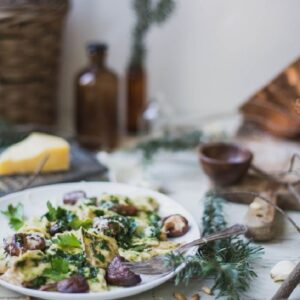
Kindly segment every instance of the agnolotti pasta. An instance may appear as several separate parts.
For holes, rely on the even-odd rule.
[[[40,217],[25,221],[24,225],[11,237],[6,238],[0,250],[0,268],[1,278],[9,282],[29,288],[67,293],[90,292],[99,292],[108,290],[113,285],[127,286],[139,283],[140,279],[138,275],[128,273],[133,280],[122,281],[110,280],[107,274],[109,268],[112,269],[111,262],[120,256],[122,260],[135,261],[142,261],[157,255],[165,254],[178,247],[176,242],[168,240],[158,212],[159,205],[153,197],[140,197],[132,198],[120,195],[103,194],[96,197],[87,197],[84,192],[77,191],[66,194],[62,205],[54,206],[48,201],[48,211]]]

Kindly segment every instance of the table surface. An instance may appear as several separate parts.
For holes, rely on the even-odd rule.
[[[154,163],[149,172],[159,180],[166,189],[170,192],[170,196],[183,205],[190,211],[199,223],[202,213],[202,204],[201,199],[208,187],[207,180],[199,168],[195,157],[187,161],[181,160],[175,162],[170,159],[168,160],[161,159]],[[257,261],[256,270],[258,277],[251,282],[251,287],[243,299],[269,299],[275,292],[278,288],[279,284],[272,281],[269,274],[271,267],[279,261],[285,259],[298,261],[299,257],[299,237],[294,229],[285,220],[279,220],[280,229],[275,239],[268,243],[263,244],[265,251],[263,258]],[[206,282],[195,280],[187,287],[181,286],[175,287],[172,280],[157,288],[134,297],[129,298],[133,300],[153,300],[174,299],[173,296],[174,291],[180,291],[188,297],[197,292],[204,286],[211,286],[212,282],[208,279]],[[247,206],[239,204],[228,203],[226,206],[226,215],[230,223],[242,222]],[[12,292],[0,288],[0,299],[25,299],[25,298]],[[290,212],[290,216],[300,225],[300,214],[295,212]],[[300,288],[297,288],[292,295],[291,299],[300,299]],[[201,299],[213,299],[213,296],[207,296],[201,292]]]
[[[191,212],[200,225],[203,207],[202,202],[203,197],[209,186],[208,181],[199,167],[196,154],[191,152],[187,152],[181,155],[175,154],[159,155],[155,160],[152,165],[147,167],[146,171],[148,175],[155,179],[165,189],[166,189],[171,197],[180,203]],[[270,299],[281,284],[272,282],[269,274],[270,270],[278,261],[285,260],[299,261],[299,249],[300,241],[299,236],[286,220],[282,220],[279,216],[277,224],[278,230],[275,238],[270,242],[261,244],[264,248],[264,254],[262,259],[258,260],[255,266],[255,270],[258,277],[251,282],[251,287],[241,299],[259,300]],[[132,300],[161,300],[174,299],[173,295],[176,290],[186,295],[188,300],[195,293],[199,292],[203,286],[211,287],[213,281],[209,280],[203,281],[197,280],[193,280],[188,287],[182,286],[175,287],[172,280],[159,287],[147,292],[130,298]],[[225,206],[227,221],[231,224],[238,222],[242,222],[247,209],[247,205],[229,203]],[[11,292],[0,287],[0,299],[26,299],[26,297]],[[289,212],[289,215],[300,225],[300,212]],[[291,295],[290,299],[300,299],[300,286]],[[209,296],[200,291],[201,299],[214,299],[214,296]]]

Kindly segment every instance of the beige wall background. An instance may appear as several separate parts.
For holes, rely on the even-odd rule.
[[[233,111],[250,95],[263,85],[285,66],[300,55],[300,0],[177,0],[176,11],[170,20],[160,28],[153,28],[147,39],[148,48],[147,67],[149,75],[149,96],[154,97],[158,94],[163,94],[165,99],[173,106],[175,112],[203,116],[216,113]],[[75,73],[86,64],[85,45],[88,41],[106,41],[109,45],[109,64],[123,79],[130,48],[130,34],[134,21],[130,0],[73,0],[64,35],[59,100],[61,109],[60,126],[64,132],[72,132],[73,100],[73,82]]]

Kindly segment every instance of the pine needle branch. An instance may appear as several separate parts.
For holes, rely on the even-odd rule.
[[[202,141],[204,137],[202,131],[196,130],[176,135],[172,135],[170,132],[165,132],[163,136],[138,143],[135,149],[142,151],[143,155],[146,160],[151,160],[156,153],[161,150],[169,151],[173,152],[187,150],[196,148]]]
[[[251,280],[257,276],[254,270],[253,264],[258,257],[262,255],[262,247],[256,246],[244,239],[239,237],[232,237],[225,239],[210,243],[205,247],[199,249],[195,256],[186,256],[175,254],[169,255],[166,263],[176,267],[183,263],[187,265],[176,275],[175,284],[183,283],[187,285],[192,278],[201,278],[214,277],[214,284],[212,289],[216,298],[224,297],[230,300],[236,300],[241,299],[242,295],[249,288]],[[213,194],[206,195],[204,213],[202,219],[203,235],[214,233],[225,228],[227,223],[224,217],[223,208],[223,200]]]
[[[133,0],[133,6],[136,16],[136,22],[135,26],[133,30],[132,39],[132,44],[131,55],[129,65],[131,67],[142,67],[146,54],[145,38],[147,33],[150,29],[152,25],[156,24],[160,25],[171,15],[175,7],[175,0],[159,0],[155,6],[153,0]]]

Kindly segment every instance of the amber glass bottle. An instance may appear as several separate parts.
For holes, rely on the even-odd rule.
[[[143,66],[130,66],[127,71],[127,131],[132,134],[136,134],[140,129],[140,125],[142,118],[143,112],[146,107],[146,84],[147,82],[146,73]]]
[[[94,44],[88,45],[87,49],[90,60],[90,65],[79,74],[76,79],[76,123],[77,137],[80,144],[85,147],[92,149],[101,149],[110,150],[117,146],[118,138],[118,79],[115,73],[106,67],[106,62],[107,46],[104,44]]]

